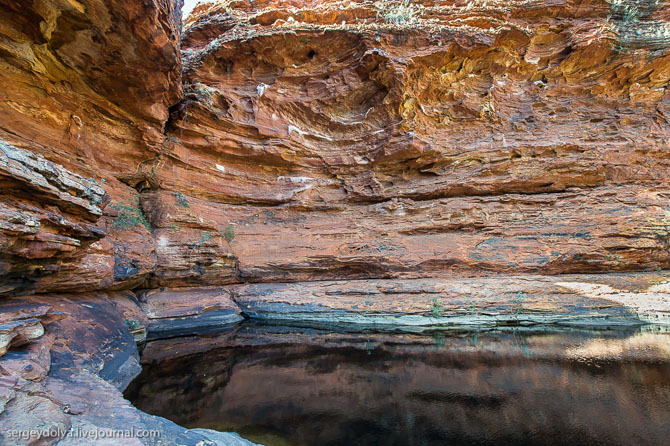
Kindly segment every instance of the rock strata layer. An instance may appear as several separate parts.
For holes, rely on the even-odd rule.
[[[456,328],[497,325],[570,325],[599,326],[653,324],[670,324],[670,283],[657,274],[620,274],[614,275],[518,276],[466,279],[360,280],[241,285],[233,288],[235,299],[245,314],[255,319],[308,324],[349,324],[388,329],[415,329]]]
[[[140,295],[140,305],[148,320],[148,338],[159,338],[198,333],[209,330],[219,331],[227,326],[235,325],[244,319],[241,315],[241,310],[232,299],[230,290],[213,287],[212,288],[178,289],[158,289],[145,292]]]
[[[306,2],[300,5],[263,1],[201,6],[188,21],[183,40],[184,98],[171,112],[165,161],[157,164],[157,191],[151,191],[151,214],[165,244],[173,250],[182,234],[189,234],[183,253],[199,239],[190,232],[199,221],[201,233],[213,235],[203,252],[201,283],[218,284],[232,280],[259,282],[467,276],[528,273],[533,274],[595,273],[668,269],[668,120],[668,5],[652,3],[625,18],[617,2],[414,2],[403,8],[395,2]],[[226,274],[210,256],[225,243],[216,237],[231,229],[236,236],[229,246],[238,263]],[[641,34],[633,37],[632,23]]]

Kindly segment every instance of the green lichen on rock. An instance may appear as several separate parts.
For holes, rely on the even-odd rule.
[[[199,240],[194,243],[192,250],[196,250],[200,248],[206,244],[214,238],[214,234],[210,231],[201,231]]]
[[[658,8],[660,0],[607,0],[610,5],[610,11],[607,21],[613,28],[618,37],[619,42],[617,47],[619,51],[642,48],[654,51],[662,50],[670,47],[670,23],[653,19],[654,13]]]
[[[145,217],[142,211],[139,207],[133,207],[122,202],[114,205],[110,206],[118,211],[118,214],[113,223],[112,227],[121,231],[125,231],[133,228],[139,225],[143,225],[147,230],[152,231],[152,227],[148,220]]]
[[[140,324],[139,323],[137,320],[125,320],[125,323],[129,330],[134,330],[138,329]]]
[[[222,234],[224,238],[229,244],[233,241],[235,237],[235,233],[234,228],[232,225],[227,225],[229,226],[226,226]]]
[[[433,317],[437,318],[442,316],[444,312],[444,307],[437,297],[432,298],[432,305],[431,310]]]
[[[184,194],[180,192],[176,192],[175,195],[175,200],[177,205],[185,208],[189,208],[189,203],[187,198]]]

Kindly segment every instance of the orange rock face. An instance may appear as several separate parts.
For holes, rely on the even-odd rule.
[[[191,225],[192,217],[200,217],[220,233],[232,225],[236,236],[230,247],[239,261],[239,277],[253,282],[393,277],[425,277],[525,272],[550,274],[667,268],[670,261],[668,246],[668,96],[666,87],[669,77],[667,6],[641,10],[632,18],[607,2],[414,2],[408,6],[367,2],[253,2],[200,6],[188,20],[183,39],[184,100],[172,109],[165,160],[157,164],[157,188],[183,194],[190,203],[189,221],[163,208],[155,214],[157,227]],[[165,234],[170,247],[181,233]],[[638,25],[638,35],[630,29],[631,19]],[[213,283],[222,283],[228,276],[218,275]]]
[[[0,93],[0,138],[12,147],[46,157],[63,176],[101,188],[92,205],[80,190],[49,190],[11,171],[1,174],[18,187],[3,192],[1,211],[20,222],[3,232],[2,293],[204,287],[249,282],[282,282],[361,279],[365,280],[600,273],[658,270],[670,267],[669,147],[670,7],[658,2],[627,11],[619,1],[499,2],[245,1],[199,5],[181,29],[178,2],[155,0],[132,5],[119,1],[88,0],[76,6],[53,1],[30,7],[3,1],[0,80],[9,87]],[[50,223],[48,208],[71,223]]]
[[[142,281],[155,266],[154,242],[149,232],[136,224],[115,225],[119,214],[134,214],[125,207],[140,208],[136,185],[147,177],[142,168],[161,151],[169,106],[178,101],[181,94],[181,68],[179,48],[180,14],[179,3],[168,0],[137,2],[86,0],[80,2],[44,1],[32,3],[8,0],[0,3],[0,137],[16,156],[5,155],[0,163],[1,213],[11,227],[1,227],[0,294],[62,290],[80,291],[116,287],[131,287]],[[89,206],[85,201],[98,200]]]

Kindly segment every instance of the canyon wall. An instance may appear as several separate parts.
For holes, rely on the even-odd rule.
[[[0,137],[3,141],[2,184],[2,294],[224,285],[229,283],[576,273],[661,270],[669,267],[668,143],[670,10],[663,2],[609,3],[605,1],[435,2],[233,2],[199,6],[187,21],[180,41],[179,3],[164,0],[132,4],[114,1],[62,2],[53,0],[27,8],[17,2],[3,1],[1,77],[5,87],[0,104]]]
[[[392,23],[392,7],[363,2],[300,2],[301,8],[255,1],[232,8],[217,6],[198,9],[185,31],[183,41],[185,98],[173,111],[169,125],[166,160],[159,165],[157,189],[151,199],[163,205],[149,210],[165,244],[171,248],[185,232],[168,226],[190,223],[168,197],[177,192],[188,198],[190,216],[201,217],[220,234],[229,224],[236,232],[231,248],[237,260],[238,279],[254,282],[394,277],[441,277],[531,273],[551,274],[648,270],[668,267],[668,100],[667,10],[664,4],[639,10],[635,33],[653,26],[655,38],[629,34],[624,14],[607,2],[427,2],[410,6],[415,18],[399,25]],[[213,263],[198,279],[208,281]],[[222,284],[226,277],[222,270],[214,280]]]
[[[146,176],[142,168],[161,153],[169,106],[178,101],[181,94],[181,69],[179,47],[181,1],[167,0],[135,2],[94,0],[77,2],[55,0],[28,2],[3,0],[0,4],[0,123],[1,156],[0,167],[3,225],[0,229],[0,256],[1,295],[14,295],[27,292],[80,291],[134,287],[155,265],[153,240],[148,230],[121,224],[135,216],[140,196],[134,187]]]

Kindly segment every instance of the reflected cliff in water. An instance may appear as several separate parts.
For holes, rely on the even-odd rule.
[[[244,324],[232,332],[216,336],[179,338],[148,343],[143,355],[144,371],[125,394],[137,407],[149,413],[164,416],[184,426],[236,431],[249,439],[270,445],[519,445],[665,445],[670,435],[670,334],[645,329],[592,332],[586,331],[546,332],[518,331],[421,334],[338,333],[329,331]]]

